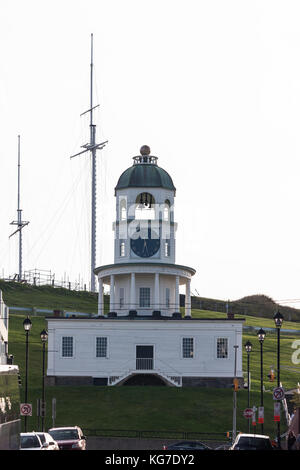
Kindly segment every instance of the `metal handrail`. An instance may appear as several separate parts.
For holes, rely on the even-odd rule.
[[[152,358],[136,358],[136,370],[153,370],[154,368],[154,359]]]

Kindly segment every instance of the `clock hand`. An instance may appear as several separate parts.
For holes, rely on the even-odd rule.
[[[146,242],[146,240],[144,240],[143,253],[145,252],[145,249],[148,255],[148,250]]]

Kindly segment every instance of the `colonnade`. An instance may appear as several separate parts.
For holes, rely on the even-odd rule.
[[[160,310],[160,273],[154,273],[154,293],[153,302],[151,306],[152,310]],[[132,272],[130,275],[130,302],[128,310],[136,310],[136,302],[137,297],[136,292],[136,273]],[[191,317],[191,290],[190,285],[192,280],[186,277],[185,282],[186,289],[185,294],[185,316]],[[98,310],[98,315],[103,315],[104,310],[103,287],[103,278],[99,277],[98,281],[99,281]],[[110,311],[114,311],[115,307],[115,274],[110,274]],[[174,312],[180,312],[180,293],[179,295],[180,275],[175,275],[175,299]]]

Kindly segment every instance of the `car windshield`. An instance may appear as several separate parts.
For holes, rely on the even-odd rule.
[[[45,440],[45,435],[42,433],[38,433],[38,435],[43,445],[44,443],[46,439]]]
[[[21,436],[20,442],[21,446],[21,448],[25,449],[26,448],[38,448],[40,447],[40,443],[38,438],[36,437],[38,436]]]
[[[237,446],[242,449],[257,449],[264,450],[271,449],[272,447],[269,439],[263,438],[248,437],[244,436],[245,437],[240,437],[239,442],[238,440]]]
[[[79,439],[79,435],[78,430],[74,429],[65,429],[63,430],[53,430],[49,431],[49,433],[53,438],[55,440],[70,440]]]

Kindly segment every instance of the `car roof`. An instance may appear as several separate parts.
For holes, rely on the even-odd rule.
[[[30,436],[38,434],[34,431],[31,432],[21,433],[19,434],[22,436]]]
[[[177,442],[172,444],[172,445],[183,444],[183,443],[186,444],[190,444],[192,443],[195,444],[193,443],[198,444],[204,444],[200,441],[179,441]]]
[[[77,426],[67,426],[63,427],[60,427],[50,428],[49,431],[58,430],[73,429],[81,429]]]
[[[237,437],[249,437],[260,438],[269,439],[271,438],[267,435],[253,434],[240,433]]]

